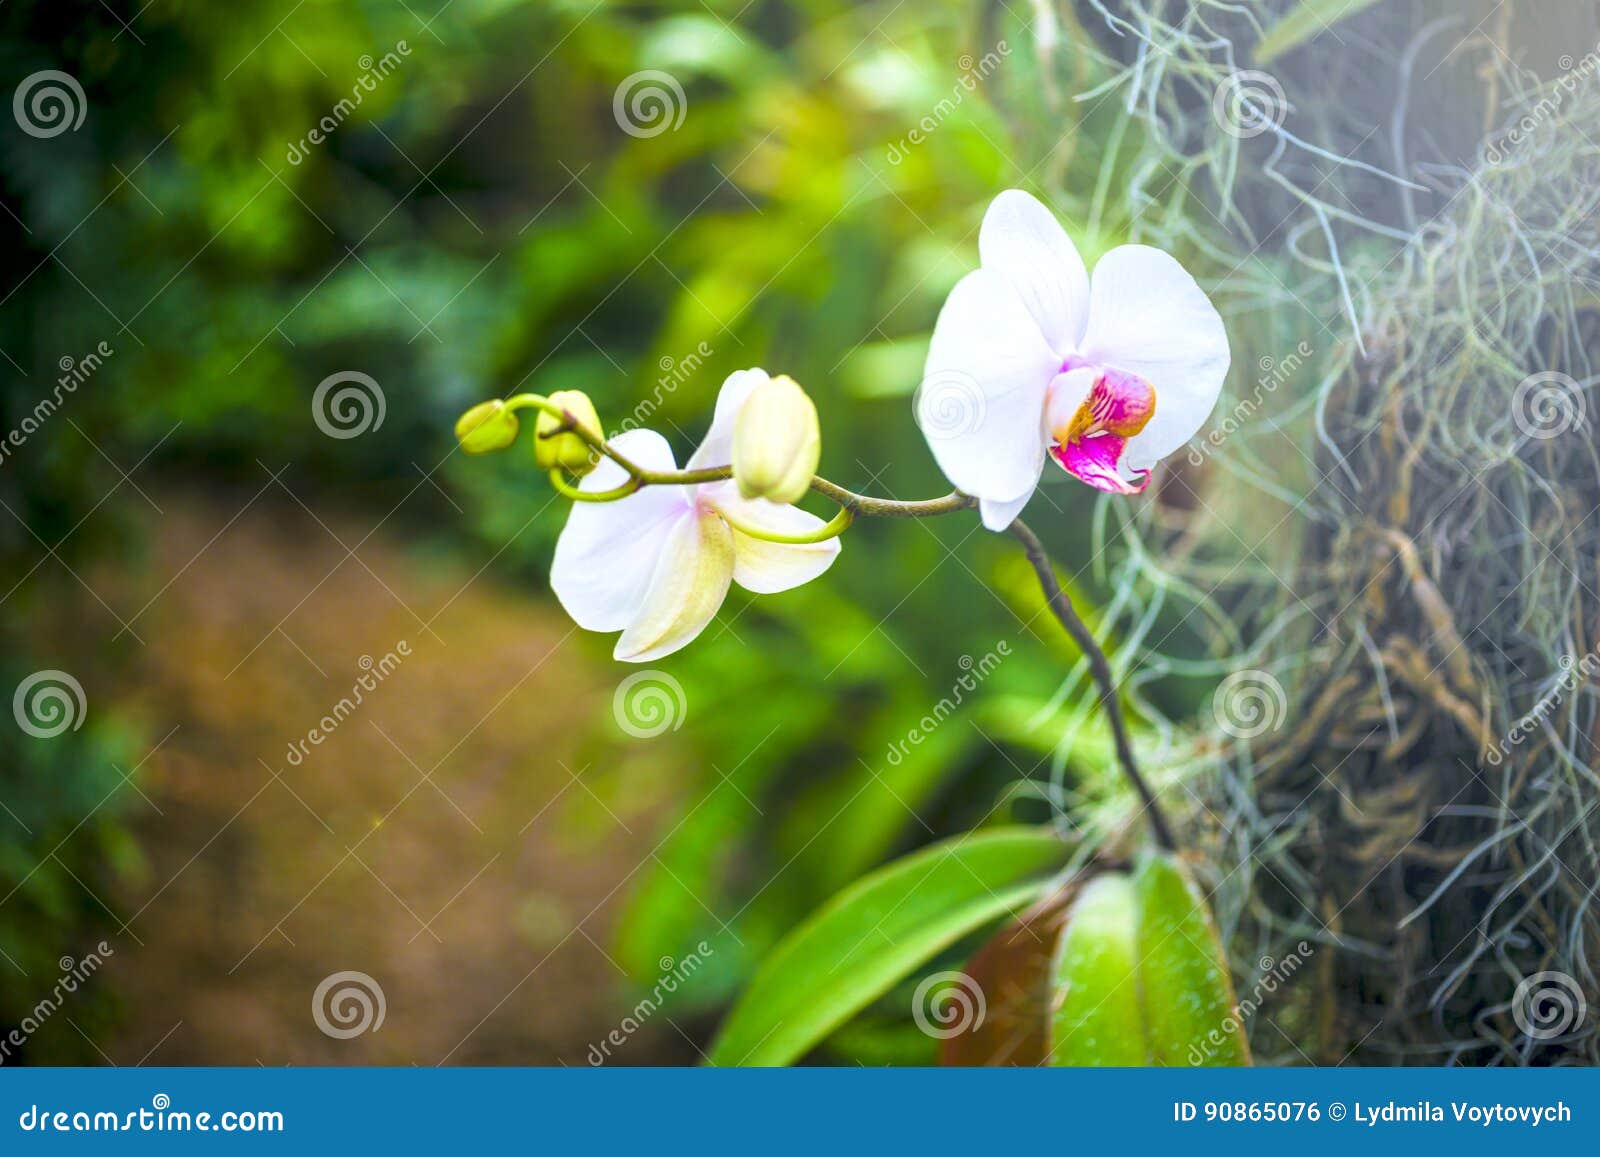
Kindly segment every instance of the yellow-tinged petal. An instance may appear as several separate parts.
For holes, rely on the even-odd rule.
[[[714,617],[725,598],[734,574],[735,554],[732,529],[712,510],[703,510],[681,520],[665,543],[637,617],[620,636],[613,654],[618,661],[647,662],[676,651],[697,637]]]

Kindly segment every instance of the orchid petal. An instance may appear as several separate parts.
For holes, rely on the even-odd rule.
[[[1017,517],[1033,496],[1036,485],[1017,499],[1000,502],[987,499],[980,499],[979,506],[981,520],[986,529],[997,532],[1005,531]]]
[[[706,509],[679,520],[665,540],[637,617],[620,636],[612,655],[621,662],[648,662],[676,651],[697,637],[714,617],[726,597],[734,570],[733,532],[715,512]]]
[[[917,401],[917,418],[940,469],[957,488],[976,497],[1007,503],[1032,492],[1042,470],[1047,442],[1043,427],[1045,391],[1062,360],[1048,345],[1016,291],[998,274],[982,269],[966,275],[950,293],[936,324]]]
[[[1070,473],[1092,487],[1112,493],[1135,494],[1142,492],[1148,483],[1148,473],[1139,473],[1131,483],[1118,467],[1130,440],[1116,435],[1104,434],[1054,446],[1051,452],[1060,465]]]
[[[620,631],[637,617],[664,545],[678,521],[686,520],[693,511],[688,489],[680,486],[649,486],[621,500],[602,503],[575,502],[557,543],[551,569],[551,587],[564,609],[581,628],[594,631]],[[617,451],[644,469],[674,470],[672,449],[660,434],[642,429],[621,433],[611,442]],[[585,492],[603,491],[622,485],[628,476],[622,467],[605,457],[579,486]]]
[[[1085,361],[1126,371],[1149,381],[1156,394],[1155,413],[1141,433],[1129,439],[1125,468],[1143,472],[1182,446],[1200,429],[1213,409],[1227,373],[1230,357],[1227,336],[1220,316],[1197,283],[1170,254],[1141,244],[1113,248],[1096,265],[1092,279],[1089,324],[1079,353]]]
[[[1075,350],[1082,338],[1089,315],[1089,278],[1080,254],[1051,211],[1037,199],[1022,190],[1012,189],[998,195],[987,210],[980,230],[979,243],[981,268],[1000,275],[1012,286],[1054,351],[1063,358]]]
[[[757,385],[769,380],[769,375],[759,367],[731,373],[725,380],[719,392],[711,426],[702,442],[689,459],[685,468],[690,470],[729,466],[732,462],[732,448],[735,420],[739,410]]]
[[[788,590],[813,580],[829,568],[841,549],[838,538],[810,544],[783,544],[758,539],[733,529],[735,559],[733,580],[751,593],[770,594]],[[799,536],[813,533],[824,527],[824,520],[791,505],[776,504],[764,499],[743,499],[732,481],[703,486],[700,493],[706,503],[739,523],[780,535]]]

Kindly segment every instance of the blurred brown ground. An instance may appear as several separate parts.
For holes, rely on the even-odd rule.
[[[153,746],[122,800],[149,866],[110,906],[127,926],[110,937],[115,953],[102,974],[121,1004],[118,1028],[98,1046],[114,1064],[579,1064],[628,1006],[623,975],[604,949],[632,869],[650,854],[657,827],[648,767],[599,759],[582,734],[610,705],[613,678],[587,658],[556,608],[403,546],[390,526],[365,539],[377,517],[313,515],[276,487],[239,513],[249,496],[158,493],[146,514],[149,549],[141,561],[97,571],[90,584],[126,617],[140,636],[114,680],[113,709],[132,714]],[[369,974],[384,991],[382,1028],[343,1040],[324,1034],[312,1018],[312,995],[322,978],[347,969]],[[356,686],[364,656],[378,662],[404,639],[412,653],[297,767],[286,751]],[[615,1052],[615,1064],[694,1062],[695,1051],[663,1016]]]

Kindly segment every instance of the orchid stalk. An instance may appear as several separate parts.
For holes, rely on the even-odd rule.
[[[462,448],[473,454],[499,451],[516,441],[519,411],[535,410],[535,461],[557,491],[574,502],[553,559],[550,586],[565,609],[586,630],[620,633],[613,656],[621,662],[649,662],[686,646],[711,622],[733,583],[759,595],[789,590],[821,576],[840,553],[840,538],[859,517],[923,518],[976,510],[987,528],[1017,539],[1033,567],[1051,612],[1084,653],[1110,727],[1119,767],[1141,801],[1157,843],[1174,850],[1174,832],[1137,763],[1110,662],[1068,597],[1038,536],[1019,518],[1050,459],[1091,487],[1122,496],[1142,492],[1156,463],[1190,441],[1212,410],[1229,364],[1223,323],[1203,291],[1169,254],[1144,246],[1121,246],[1104,254],[1091,279],[1070,240],[1047,208],[1027,194],[1013,189],[995,198],[978,238],[982,266],[955,286],[936,324],[916,413],[936,460],[957,489],[941,497],[909,502],[855,493],[816,474],[821,449],[815,405],[794,380],[755,368],[734,373],[722,384],[708,435],[681,468],[661,434],[638,428],[606,439],[590,399],[578,391],[521,394],[472,407],[455,426]],[[808,491],[835,503],[838,511],[827,521],[792,504]],[[942,428],[952,385],[965,412],[958,429]]]

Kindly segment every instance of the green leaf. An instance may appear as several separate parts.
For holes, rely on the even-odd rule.
[[[1325,31],[1340,21],[1374,4],[1377,0],[1302,0],[1301,4],[1287,13],[1269,28],[1255,49],[1254,57],[1256,62],[1263,65]]]
[[[1013,827],[958,837],[910,855],[861,880],[834,897],[774,950],[726,1021],[708,1056],[711,1064],[773,1066],[797,1061],[830,1033],[936,953],[964,935],[1033,901],[1048,887],[1050,873],[1066,861],[1071,848],[1046,828]]]
[[[1226,960],[1206,902],[1180,861],[1170,854],[1150,854],[1138,866],[1133,880],[1139,903],[1140,970],[1151,1064],[1174,1066],[1239,1066],[1251,1063]]]
[[[1139,908],[1132,880],[1120,873],[1106,873],[1088,881],[1070,910],[1055,959],[1054,1011],[1050,1018],[1049,1063],[1058,1066],[1143,1066],[1148,1064],[1139,972]]]

